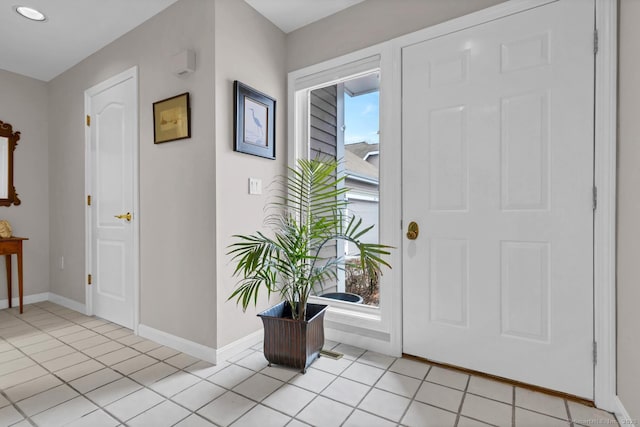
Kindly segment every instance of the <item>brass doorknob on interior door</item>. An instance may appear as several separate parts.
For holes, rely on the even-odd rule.
[[[409,223],[408,230],[406,234],[407,238],[410,240],[416,240],[419,234],[419,227],[417,223],[413,221]]]
[[[125,213],[127,214],[115,215],[116,218],[121,219],[126,219],[127,222],[130,222],[132,218],[132,216],[130,212]]]

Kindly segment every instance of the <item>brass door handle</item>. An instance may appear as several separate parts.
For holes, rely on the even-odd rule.
[[[409,240],[416,240],[419,234],[419,227],[417,223],[413,221],[409,223],[408,230],[406,234],[406,235]]]
[[[132,216],[130,212],[128,212],[125,214],[117,215],[113,216],[119,219],[126,219],[127,222],[130,222],[132,218]]]

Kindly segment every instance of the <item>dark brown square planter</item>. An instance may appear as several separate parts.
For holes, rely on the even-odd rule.
[[[282,302],[259,314],[263,322],[264,328],[264,354],[269,364],[276,364],[300,369],[303,374],[314,360],[318,358],[324,343],[324,328],[323,323],[325,311],[329,306],[318,304],[307,304],[307,313],[305,321],[291,319],[291,306],[286,302]]]

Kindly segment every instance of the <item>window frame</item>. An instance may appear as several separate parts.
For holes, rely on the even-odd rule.
[[[288,164],[293,165],[300,158],[310,158],[309,134],[310,91],[376,72],[380,74],[380,99],[379,103],[380,125],[380,140],[385,141],[381,146],[379,200],[379,242],[393,246],[392,254],[387,258],[393,269],[384,268],[380,281],[380,301],[377,307],[311,296],[309,302],[329,305],[325,320],[325,331],[328,338],[397,356],[402,353],[401,306],[401,240],[397,228],[401,219],[400,180],[400,156],[399,108],[398,89],[393,87],[398,82],[390,43],[385,43],[289,73],[288,80],[288,123]]]

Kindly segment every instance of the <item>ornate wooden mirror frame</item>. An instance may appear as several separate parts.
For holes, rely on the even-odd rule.
[[[20,132],[13,132],[12,125],[0,121],[0,206],[20,205],[21,203],[13,183],[13,153],[17,145],[17,142],[20,138]]]

